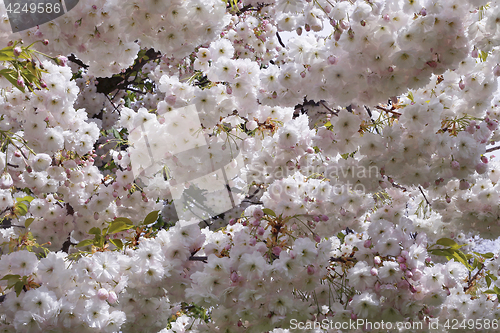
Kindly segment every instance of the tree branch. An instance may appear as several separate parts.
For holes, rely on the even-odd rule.
[[[432,207],[432,206],[425,195],[420,185],[419,187],[418,187],[424,198],[427,204]]]
[[[493,147],[486,150],[487,153],[490,152],[497,150],[499,150],[500,148],[500,146],[496,146],[498,147]]]

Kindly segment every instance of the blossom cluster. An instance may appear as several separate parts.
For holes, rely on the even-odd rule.
[[[472,0],[353,1],[327,0],[188,0],[81,1],[74,9],[54,21],[11,35],[5,8],[0,6],[2,51],[0,77],[0,330],[7,332],[287,332],[293,321],[379,319],[390,322],[427,321],[435,319],[500,319],[500,254],[474,252],[475,237],[494,238],[500,236],[500,165],[493,155],[500,137],[500,96],[497,79],[500,75],[500,1]],[[42,88],[26,92],[11,86],[17,81],[4,70],[26,71],[3,59],[23,57],[22,49],[8,49],[16,39],[31,44],[40,58],[28,60],[40,66]],[[191,198],[182,206],[176,205],[181,198]],[[288,40],[283,32],[295,32]]]

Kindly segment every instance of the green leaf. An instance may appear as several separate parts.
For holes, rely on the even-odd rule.
[[[111,225],[113,222],[124,222],[124,223],[133,225],[133,221],[128,218],[123,217],[120,217],[116,218],[112,223],[111,221]]]
[[[116,139],[123,140],[120,134],[116,129],[112,129],[113,134]]]
[[[17,72],[11,69],[2,69],[4,70],[0,70],[0,75],[4,77],[13,85],[24,93],[25,92],[25,88],[18,85],[17,82]]]
[[[121,250],[122,248],[123,250],[123,242],[119,239],[109,239],[110,242],[114,245]]]
[[[12,56],[10,56],[2,51],[0,51],[0,61],[8,61],[13,60],[13,53]]]
[[[482,293],[489,294],[498,294],[493,290],[487,290]]]
[[[99,235],[101,234],[101,229],[97,228],[98,227],[94,227],[90,229],[88,233],[90,234]]]
[[[443,256],[453,256],[454,250],[448,249],[432,249],[428,252],[434,255]]]
[[[20,202],[15,205],[17,213],[20,215],[24,216],[25,215],[28,213],[28,208],[26,204],[22,202]]]
[[[149,213],[144,220],[143,224],[148,225],[154,222],[158,219],[159,211],[154,211],[150,213]]]
[[[494,287],[494,291],[498,294],[500,294],[500,288],[496,286]]]
[[[15,285],[14,290],[15,288],[16,296],[18,297],[22,291],[24,286],[24,283],[22,281],[18,281]]]
[[[107,232],[108,234],[112,234],[127,230],[134,227],[133,224],[128,224],[122,221],[116,221],[115,219],[115,221],[111,223],[109,227]]]
[[[21,277],[20,275],[7,274],[9,275],[6,275],[2,278],[0,280],[6,280],[11,287],[18,281],[22,278]]]
[[[75,246],[77,247],[83,247],[91,245],[95,242],[94,241],[93,239],[88,239],[84,240],[80,242]]]
[[[16,201],[20,202],[23,201],[27,201],[29,203],[34,200],[34,197],[30,196],[26,196],[21,198],[16,198]]]
[[[482,254],[480,255],[487,259],[490,259],[494,257],[494,253],[489,252],[487,253]]]
[[[436,244],[444,246],[453,247],[458,245],[455,241],[449,238],[440,238],[436,243]]]
[[[275,217],[276,217],[276,215],[274,211],[270,209],[266,208],[264,208],[263,211],[265,214]]]
[[[467,261],[467,260],[464,253],[458,250],[454,250],[453,253],[453,258],[463,264],[467,269],[472,270],[473,270],[472,268]]]
[[[492,282],[491,278],[487,275],[485,278],[486,280],[487,287],[489,288]]]
[[[34,218],[28,218],[25,222],[25,228],[29,228],[29,227],[34,220]]]

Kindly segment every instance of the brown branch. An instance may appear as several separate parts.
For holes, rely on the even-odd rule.
[[[100,93],[106,94],[106,95],[116,90],[128,90],[133,91],[144,94],[144,92],[129,87],[129,85],[134,84],[134,81],[138,74],[137,74],[147,62],[159,59],[162,56],[161,53],[156,51],[152,48],[150,49],[146,51],[143,57],[135,60],[134,64],[128,68],[123,72],[121,74],[110,77],[102,78],[97,79],[96,91]],[[134,72],[136,73],[134,80],[130,81],[130,78]]]
[[[207,263],[207,261],[208,257],[206,256],[193,256],[193,255],[189,257],[188,260],[193,261],[202,261],[206,263]]]
[[[89,67],[89,65],[84,64],[80,59],[76,58],[77,57],[73,54],[72,53],[69,57],[68,55],[68,60],[80,66],[81,67],[85,68],[85,69]]]
[[[426,202],[429,206],[432,206],[425,195],[420,185],[419,187],[418,187],[424,198]]]
[[[401,113],[397,112],[392,110],[386,109],[380,106],[375,106],[375,108],[376,108],[383,111],[394,114],[398,116],[401,116]]]
[[[500,148],[500,146],[496,146],[498,147],[493,147],[486,150],[487,153],[490,152],[497,150],[499,150]]]
[[[464,287],[464,292],[466,292],[471,288],[474,286],[476,280],[481,273],[483,269],[485,266],[483,263],[480,269],[478,269],[478,270],[472,278],[472,279],[469,280],[468,283],[467,287]]]

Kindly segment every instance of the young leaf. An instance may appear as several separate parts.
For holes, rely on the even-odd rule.
[[[440,238],[436,243],[436,244],[444,246],[453,247],[458,245],[455,241],[449,238]]]
[[[115,221],[111,223],[108,229],[108,234],[112,234],[127,230],[134,227],[132,224],[126,224],[125,222],[121,221],[116,221],[115,219]]]
[[[264,208],[263,211],[265,214],[270,215],[274,217],[276,217],[276,215],[274,211],[270,209],[266,208]]]
[[[29,227],[34,220],[34,218],[28,218],[27,220],[26,218],[25,224],[25,228],[29,228]]]
[[[88,239],[84,240],[80,242],[75,246],[77,247],[83,247],[91,245],[95,242],[94,241],[93,239]]]
[[[121,250],[123,249],[123,242],[119,239],[109,239],[110,242],[114,245]]]
[[[154,222],[158,219],[159,211],[154,211],[150,213],[149,213],[144,220],[143,224],[148,225]]]
[[[94,227],[90,229],[88,233],[90,234],[99,235],[101,234],[101,229],[97,228],[98,227]]]

